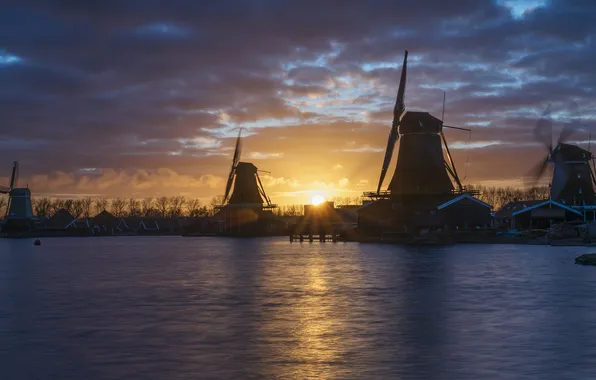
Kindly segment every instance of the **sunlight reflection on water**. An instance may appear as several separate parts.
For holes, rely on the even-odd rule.
[[[423,249],[336,243],[289,243],[284,239],[157,238],[45,239],[41,248],[26,240],[0,240],[0,367],[6,379],[101,379],[105,378],[182,379],[384,379],[391,378],[424,379],[536,379],[591,378],[596,350],[596,271],[573,264],[573,258],[587,249],[531,246],[459,246]]]

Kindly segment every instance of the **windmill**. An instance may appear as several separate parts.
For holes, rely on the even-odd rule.
[[[569,205],[581,206],[592,205],[596,202],[596,196],[594,190],[596,179],[590,163],[594,158],[591,152],[566,142],[576,130],[576,126],[570,123],[565,125],[560,133],[556,143],[553,148],[553,123],[548,117],[550,110],[550,105],[545,111],[534,129],[534,137],[543,144],[547,154],[530,170],[529,175],[533,186],[542,178],[547,171],[552,170],[552,176],[550,186],[550,199]]]
[[[31,191],[27,188],[17,188],[18,181],[19,167],[18,161],[14,161],[9,186],[0,186],[0,194],[8,194],[9,198],[5,216],[11,218],[16,218],[27,219],[32,218]]]
[[[254,164],[246,162],[240,162],[241,150],[242,143],[241,140],[241,129],[240,131],[237,140],[231,169],[227,181],[223,203],[229,205],[260,205],[261,207],[270,208],[274,207],[271,203],[270,199],[265,192],[262,183],[258,174],[259,170]],[[233,185],[234,188],[230,196],[230,191]]]
[[[258,174],[260,170],[252,163],[240,161],[242,143],[240,130],[236,143],[233,160],[225,190],[223,205],[219,206],[219,210],[218,215],[223,217],[224,231],[220,232],[239,234],[256,235],[262,234],[264,227],[258,223],[273,216],[271,210],[276,207],[265,192],[262,183]]]
[[[455,191],[460,193],[464,190],[458,175],[443,132],[443,128],[451,128],[461,130],[470,131],[469,129],[447,126],[440,120],[427,112],[420,112],[406,111],[404,101],[406,81],[408,52],[406,49],[404,57],[401,75],[394,112],[394,116],[378,185],[376,193],[368,193],[364,195],[376,198],[381,198],[393,195],[415,195],[424,194],[431,195],[450,194]],[[381,188],[391,160],[396,142],[400,139],[401,134],[401,139],[396,168],[386,192],[382,192]],[[457,186],[457,190],[454,189],[452,178]],[[446,160],[443,151],[443,144],[445,146]]]

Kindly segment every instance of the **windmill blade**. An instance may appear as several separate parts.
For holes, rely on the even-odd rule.
[[[10,186],[9,186],[11,190],[17,187],[19,170],[19,166],[17,161],[16,160],[13,164],[12,174],[11,177]]]
[[[240,159],[241,153],[241,136],[242,128],[240,128],[237,139],[234,153],[232,166],[229,174],[224,197],[223,203],[226,203],[234,180],[235,171]]]
[[[226,186],[225,192],[223,200],[224,205],[228,200],[228,197],[233,183],[236,166],[232,166],[228,179]]]
[[[258,187],[259,191],[263,197],[267,205],[267,206],[271,206],[271,202],[269,198],[265,192],[263,185],[258,174],[259,173],[255,173],[258,183]]]
[[[541,118],[537,123],[534,129],[534,135],[537,141],[541,142],[545,147],[549,153],[552,152],[553,146],[552,147],[553,128],[553,124],[549,117],[551,107],[549,103]]]
[[[406,50],[405,52],[400,81],[394,111],[394,116],[390,133],[388,139],[387,146],[380,177],[378,185],[377,193],[379,193],[392,157],[395,145],[399,138],[398,129],[402,115],[405,111],[405,103],[404,99],[407,73],[407,63],[408,51]]]
[[[395,144],[399,138],[399,136],[397,132],[398,126],[394,125],[392,129],[388,138],[387,146],[383,164],[377,190],[377,194],[379,193],[383,182],[392,157]]]
[[[536,185],[540,179],[544,175],[549,165],[549,161],[547,157],[539,162],[531,168],[526,177],[529,182],[531,186],[529,187],[536,187]]]
[[[233,165],[234,167],[237,166],[240,159],[241,153],[242,144],[241,141],[241,136],[242,128],[240,128],[236,143],[236,145],[233,158]]]
[[[465,131],[471,132],[471,129],[459,127],[445,125],[441,126],[444,128],[460,130]]]

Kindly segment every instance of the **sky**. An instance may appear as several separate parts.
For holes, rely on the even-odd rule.
[[[371,0],[365,1],[331,0],[219,0],[189,1],[127,0],[85,1],[0,0],[0,169],[0,183],[7,184],[12,161],[20,161],[20,185],[30,187],[34,196],[74,196],[135,197],[182,195],[206,201],[223,193],[239,126],[244,128],[242,160],[255,163],[272,202],[280,204],[305,203],[315,191],[329,197],[354,197],[376,189],[390,126],[404,50],[409,50],[406,110],[427,111],[440,118],[444,91],[446,95],[445,124],[473,129],[471,133],[449,129],[445,134],[464,184],[523,186],[521,179],[546,153],[533,137],[533,128],[549,104],[556,131],[572,121],[582,127],[572,138],[586,148],[596,119],[596,40],[596,3],[592,0],[451,0]],[[396,159],[395,155],[384,185],[390,181]]]

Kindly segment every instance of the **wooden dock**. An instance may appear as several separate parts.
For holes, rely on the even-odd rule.
[[[289,241],[292,242],[296,241],[299,242],[305,242],[303,241],[313,242],[315,241],[324,242],[328,241],[335,242],[339,241],[339,234],[326,233],[316,234],[305,234],[295,233],[289,235]]]

